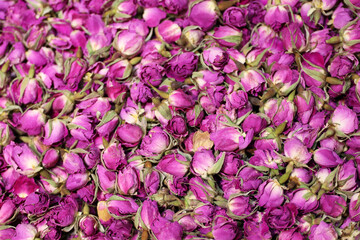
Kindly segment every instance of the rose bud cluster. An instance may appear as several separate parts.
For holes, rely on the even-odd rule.
[[[360,2],[356,0],[235,0],[6,0],[0,4],[0,239],[29,240],[83,239],[87,240],[150,239],[165,240],[200,239],[233,240],[247,239],[312,240],[360,239],[360,124]]]

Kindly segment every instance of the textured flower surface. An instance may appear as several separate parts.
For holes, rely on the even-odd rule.
[[[177,240],[204,239],[227,240],[289,239],[304,240],[360,239],[360,66],[360,0],[75,0],[0,0],[0,239],[31,240],[113,240]]]

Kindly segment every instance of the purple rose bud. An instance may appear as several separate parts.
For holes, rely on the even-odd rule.
[[[302,75],[305,81],[306,86],[312,87],[313,86],[320,87],[324,84],[326,76],[325,67],[325,62],[323,56],[316,52],[309,52],[311,53],[306,53],[303,55],[302,70]]]
[[[227,175],[231,175],[234,176],[237,174],[238,170],[243,163],[243,162],[239,157],[237,154],[230,152],[226,152],[225,155],[224,162],[222,167],[221,172]]]
[[[302,52],[306,47],[306,40],[304,34],[301,29],[300,27],[302,27],[297,23],[292,23],[289,25],[284,27],[281,31],[282,40],[284,45],[284,47],[287,51],[291,52],[295,50]]]
[[[78,154],[74,153],[65,153],[63,156],[63,167],[66,169],[67,173],[73,174],[76,173],[84,173],[86,170],[84,163],[82,159]]]
[[[189,162],[183,155],[175,153],[173,154],[169,154],[164,156],[160,161],[156,167],[159,170],[170,174],[177,177],[184,177],[184,176],[187,172],[189,168]]]
[[[83,59],[75,58],[69,58],[64,64],[65,73],[64,76],[64,82],[66,85],[65,89],[66,89],[73,92],[77,90],[79,88],[79,84],[81,81],[87,70],[87,66],[88,66],[87,62]]]
[[[145,10],[144,8],[143,18],[145,22],[148,27],[155,27],[159,25],[160,21],[166,17],[166,13],[162,10],[158,8],[146,8]]]
[[[338,174],[338,181],[339,189],[343,190],[344,191],[353,191],[357,186],[356,180],[357,178],[357,171],[355,167],[354,162],[353,160],[349,160],[349,161],[340,166]]]
[[[117,181],[118,190],[120,194],[125,195],[135,195],[139,187],[139,177],[137,172],[134,168],[130,167],[125,167],[125,168],[121,170],[118,172]]]
[[[334,77],[343,79],[347,75],[352,72],[353,68],[359,64],[359,63],[358,59],[352,54],[348,53],[347,54],[339,55],[334,58],[331,62],[328,68],[329,71],[331,76]]]
[[[165,74],[164,68],[161,66],[157,64],[153,64],[149,63],[151,64],[141,64],[140,68],[137,71],[137,73],[142,82],[146,84],[150,83],[151,84],[154,86],[158,86],[161,84],[163,77]]]
[[[244,226],[244,230],[246,238],[246,239],[250,240],[263,239],[269,240],[272,238],[271,233],[269,230],[269,228],[266,222],[260,222],[249,221],[245,221]]]
[[[351,220],[356,222],[360,221],[360,209],[358,205],[359,205],[358,200],[359,202],[359,193],[355,193],[351,198],[349,206],[349,213]]]
[[[97,167],[97,175],[99,180],[99,184],[103,192],[113,192],[115,188],[116,176],[116,174],[117,173],[106,170],[103,166],[99,165]]]
[[[359,51],[360,49],[360,43],[358,43],[359,39],[359,30],[360,22],[358,21],[346,27],[345,26],[343,30],[342,28],[343,34],[342,33],[343,42],[343,46],[344,50],[349,52],[351,53],[355,53]]]
[[[158,27],[158,32],[160,36],[165,42],[170,43],[177,41],[180,38],[181,34],[181,29],[178,24],[175,23],[169,20],[164,20]]]
[[[204,182],[204,180],[199,177],[194,177],[189,180],[190,188],[190,189],[195,196],[197,200],[201,201],[205,203],[209,202],[213,198],[214,198],[216,193],[215,191],[208,183]]]
[[[37,234],[37,230],[33,225],[29,224],[20,224],[16,226],[16,233],[14,237],[11,239],[16,240],[32,239],[36,239],[35,238]]]
[[[250,114],[244,121],[242,124],[242,129],[246,132],[250,131],[251,129],[254,130],[254,133],[257,134],[261,132],[267,125],[268,124],[265,118],[262,117],[257,114]]]
[[[106,240],[111,239],[131,239],[133,226],[131,221],[124,219],[122,220],[116,220],[112,222],[106,232],[107,237]]]
[[[236,109],[242,108],[247,105],[248,101],[248,97],[247,93],[241,90],[237,90],[239,91],[234,91],[230,94],[229,94],[225,97],[226,99],[226,107],[229,111],[230,110],[234,108],[238,108]]]
[[[333,46],[330,44],[326,43],[326,40],[330,39],[332,36],[332,32],[330,29],[326,28],[325,29],[316,31],[311,34],[310,39],[310,45],[313,50],[312,51],[312,52],[316,52],[320,54],[326,59],[328,59],[330,56],[333,50]],[[303,6],[306,5],[305,3]]]
[[[26,58],[30,64],[33,64],[38,67],[38,66],[42,66],[46,65],[47,61],[47,59],[39,52],[32,50],[28,50],[26,53]]]
[[[86,216],[80,219],[79,223],[79,227],[81,230],[85,235],[86,236],[91,236],[95,234],[98,230],[98,225],[97,221],[93,216],[89,215]]]
[[[109,200],[107,203],[107,207],[109,212],[117,216],[123,216],[132,214],[136,213],[136,212],[139,207],[135,201],[135,200],[131,198],[127,198],[119,196],[115,196],[120,200]]]
[[[141,214],[140,212],[141,219],[147,229],[150,229],[151,225],[160,215],[157,204],[155,201],[149,200],[145,200],[141,208]]]
[[[283,206],[281,206],[272,208],[268,208],[264,216],[266,222],[270,228],[278,230],[284,230],[293,226],[295,222],[295,216],[296,218],[298,212],[297,209],[296,205],[295,205],[291,203],[287,203]]]
[[[16,209],[16,207],[12,201],[13,200],[9,200],[11,199],[0,202],[0,224],[2,224],[2,225],[8,221],[9,220],[10,220],[14,213]],[[1,237],[1,232],[0,235]]]
[[[78,205],[75,199],[70,196],[67,197],[60,200],[60,205],[52,209],[50,213],[49,214],[51,217],[50,222],[51,226],[65,227],[70,225],[74,222],[75,218],[75,215],[78,211]]]
[[[102,160],[107,168],[111,170],[116,170],[119,166],[123,164],[124,165],[126,164],[126,160],[124,151],[120,143],[112,143],[103,151],[102,156]]]
[[[119,120],[119,118],[117,114],[113,114],[113,118],[109,120],[108,118],[104,119],[104,122],[100,122],[95,128],[95,129],[100,136],[104,137],[108,136],[113,133],[114,130],[118,124]],[[113,112],[108,112],[109,115],[107,115],[107,117],[112,116],[109,114],[115,113]]]
[[[147,157],[156,156],[160,154],[166,150],[169,144],[169,137],[165,131],[160,127],[153,127],[143,139],[138,152],[142,155]]]
[[[118,33],[114,40],[113,47],[118,51],[125,57],[131,57],[136,55],[140,53],[142,50],[144,43],[144,38],[140,35],[133,31],[126,30],[122,30],[122,31]]]
[[[303,164],[307,164],[310,160],[312,155],[308,151],[307,147],[297,138],[293,137],[295,138],[291,138],[285,141],[284,146],[284,150],[285,156],[290,158],[297,163]]]
[[[13,186],[12,192],[22,199],[24,199],[30,194],[38,190],[39,188],[39,186],[35,183],[34,178],[28,178],[27,176],[19,175],[21,176],[17,178]]]
[[[297,108],[297,114],[301,123],[306,124],[308,123],[313,112],[315,103],[315,100],[311,92],[309,91],[304,91],[295,97],[294,102]]]
[[[178,115],[179,116],[175,116],[171,119],[166,127],[166,131],[167,130],[176,138],[181,138],[186,137],[186,136],[188,133],[186,123],[184,118]]]
[[[234,151],[239,148],[239,138],[241,137],[241,133],[235,128],[229,127],[227,127],[210,134],[210,139],[214,142],[215,148],[215,150],[224,151]]]
[[[287,10],[284,5],[279,5],[275,6],[271,6],[267,11],[265,15],[264,20],[265,24],[266,24],[272,27],[275,31],[279,31],[281,29],[282,25],[289,22],[289,14]]]
[[[256,96],[258,92],[262,91],[265,81],[264,76],[257,71],[255,70],[249,69],[251,70],[242,71],[240,75],[241,80],[241,84],[243,85],[245,91],[250,93]]]
[[[332,16],[332,22],[334,27],[339,30],[348,24],[352,19],[352,13],[350,9],[346,8],[343,7],[343,4],[339,4],[339,5],[333,13]]]
[[[182,238],[183,230],[181,226],[178,222],[172,222],[162,217],[159,217],[153,221],[151,225],[151,229],[157,239],[161,240],[172,239],[177,240],[181,240]]]
[[[111,106],[108,99],[107,98],[103,98],[99,97],[97,98],[93,98],[86,100],[82,101],[81,103],[77,104],[77,108],[81,109],[82,110],[82,114],[87,114],[95,117],[96,115],[97,117],[97,112],[100,112],[100,117],[102,117],[104,116],[106,112],[110,111],[111,107]]]
[[[309,170],[308,170],[304,168],[296,168],[291,172],[290,176],[290,180],[296,183],[301,183],[299,182],[308,183],[313,179],[312,175]]]
[[[206,1],[201,1],[193,5],[191,9],[190,10],[189,19],[192,24],[192,25],[196,25],[201,27],[203,31],[207,31],[211,29],[215,24],[218,18],[216,10],[217,8],[216,3],[210,0],[204,0]]]
[[[245,196],[236,196],[234,197],[230,197],[228,203],[228,209],[230,212],[230,213],[240,217],[244,216],[249,215],[251,211],[251,207],[249,202],[250,198],[251,197]]]
[[[195,102],[193,98],[189,95],[184,92],[184,91],[180,89],[178,90],[172,91],[168,99],[170,105],[174,107],[181,108],[188,108],[193,107]]]
[[[195,152],[194,156],[191,162],[191,169],[194,174],[200,176],[205,177],[209,174],[210,174],[213,167],[215,163],[215,158],[211,150],[202,149],[199,151]]]
[[[299,75],[298,71],[292,70],[289,68],[285,68],[277,71],[272,75],[271,79],[273,84],[281,86],[278,93],[284,96],[288,95],[298,84],[299,80]]]
[[[264,21],[264,17],[266,13],[266,11],[264,8],[264,6],[261,1],[251,1],[249,5],[247,7],[247,16],[248,22],[249,20],[252,25],[255,25],[259,23]]]
[[[80,115],[75,117],[74,117],[68,126],[71,130],[70,129],[70,133],[76,140],[89,142],[92,138],[93,135],[92,122],[88,115]]]
[[[331,224],[331,223],[328,224],[323,221],[321,221],[320,224],[316,225],[313,225],[310,230],[309,240],[325,239],[328,240],[334,240],[338,239],[338,235],[336,231],[332,225]]]
[[[344,209],[347,205],[345,200],[343,197],[336,195],[325,194],[321,196],[320,201],[320,207],[323,212],[327,215],[332,217],[335,218],[339,216],[343,213]]]
[[[246,24],[245,17],[247,12],[246,12],[245,8],[231,7],[227,9],[226,9],[224,13],[223,14],[223,19],[224,23],[230,26],[240,28],[246,26]]]
[[[204,32],[198,29],[193,29],[189,28],[191,29],[185,29],[183,30],[181,39],[184,40],[185,44],[186,44],[185,49],[187,50],[191,50],[195,48],[200,44],[204,37]]]
[[[141,82],[132,84],[130,90],[130,95],[133,100],[137,102],[145,103],[149,101],[148,100],[154,97],[152,92],[150,91],[152,90]]]
[[[218,43],[223,46],[228,47],[234,47],[239,45],[242,41],[242,32],[239,31],[233,28],[226,26],[219,26],[214,29],[214,33],[213,36]]]
[[[76,193],[79,197],[81,199],[85,202],[89,204],[92,204],[94,202],[95,188],[95,184],[90,184],[78,190],[77,191]]]
[[[258,149],[254,151],[254,155],[250,158],[249,163],[250,163],[257,166],[265,166],[269,168],[276,169],[278,169],[278,164],[281,164],[282,162],[281,158],[273,151],[269,150],[264,150]]]
[[[266,181],[259,186],[257,197],[259,204],[259,206],[262,206],[267,208],[272,207],[279,207],[283,202],[284,201],[283,190],[280,184],[276,181],[270,179]]]
[[[10,227],[8,228],[4,228],[1,230],[0,231],[0,239],[13,239],[13,238],[15,234],[15,229],[14,229]]]
[[[34,175],[37,172],[41,170],[39,158],[35,155],[28,145],[24,143],[15,144],[14,142],[10,142],[10,144],[6,146],[5,147],[3,151],[4,158],[7,163],[11,166],[18,172],[25,175],[30,176]]]
[[[266,115],[270,118],[275,126],[278,126],[287,120],[287,124],[288,128],[292,124],[295,112],[295,106],[293,102],[288,100],[289,99],[284,99],[282,100],[273,98],[267,101],[264,106],[264,111]]]
[[[100,160],[100,150],[96,147],[91,147],[88,151],[88,152],[84,157],[84,161],[87,168],[87,169],[91,169],[95,167],[98,163]]]
[[[74,191],[79,189],[83,187],[87,184],[89,180],[89,176],[88,173],[74,173],[76,174],[70,174],[67,180],[65,185],[67,190],[72,191]]]
[[[43,140],[43,143],[46,145],[55,145],[61,142],[68,134],[68,130],[66,127],[66,126],[61,120],[57,119],[51,119],[50,121],[49,119],[45,126],[45,136]]]
[[[29,194],[26,198],[23,207],[25,213],[32,215],[39,215],[44,213],[48,210],[50,202],[50,199],[48,195],[47,194],[39,193],[34,192],[34,193]]]
[[[336,130],[342,132],[340,133],[348,134],[353,132],[358,129],[358,119],[355,112],[350,109],[346,106],[342,105],[340,105],[334,110],[332,117],[331,115],[331,120],[334,125]]]
[[[39,103],[42,99],[42,95],[43,91],[38,82],[39,81],[34,78],[30,78],[26,77],[20,80],[15,80],[10,87],[9,97],[10,97],[15,103],[20,104]]]
[[[229,59],[229,54],[224,50],[218,47],[211,47],[209,48],[204,50],[202,54],[205,64],[217,71],[219,70],[223,70],[224,68],[227,64],[230,58]]]
[[[304,239],[300,232],[299,233],[297,228],[291,228],[293,229],[285,230],[281,231],[279,235],[279,240],[286,240],[290,239],[297,240],[302,240]]]
[[[187,9],[188,5],[188,0],[163,0],[165,1],[161,1],[162,6],[163,6],[167,13],[174,14],[178,15],[178,14],[183,12]]]
[[[113,19],[117,22],[120,22],[125,21],[130,18],[136,15],[137,5],[133,0],[127,0],[120,3],[117,8],[117,12],[120,13],[119,16],[116,14],[114,15],[115,19]]]
[[[239,176],[243,181],[242,180],[243,184],[241,186],[241,190],[245,192],[257,189],[262,182],[262,181],[259,177],[263,176],[262,175],[261,173],[250,167],[245,167],[239,172]]]
[[[328,167],[330,168],[335,167],[343,163],[343,160],[333,151],[329,149],[325,148],[318,148],[314,153],[314,161],[322,167]]]
[[[189,181],[188,178],[184,177],[183,178],[175,177],[174,175],[174,177],[167,179],[167,183],[168,187],[171,192],[172,193],[179,196],[185,196],[189,188],[188,185]]]
[[[145,192],[149,195],[155,194],[158,190],[160,185],[160,175],[158,171],[150,171],[150,173],[148,173],[145,175],[144,184]]]
[[[178,81],[182,82],[193,73],[197,68],[198,58],[197,54],[196,56],[193,52],[185,52],[175,56],[165,64],[166,73],[169,78],[173,78]]]
[[[129,61],[125,59],[121,60],[117,60],[112,63],[111,64],[107,73],[107,76],[112,79],[119,80],[121,80],[126,78],[129,76],[129,72],[128,71],[132,69],[131,65]]]
[[[116,134],[120,142],[126,147],[133,147],[137,145],[140,141],[142,137],[143,133],[140,127],[136,125],[132,124],[123,124],[116,130]]]
[[[42,109],[38,109],[34,110],[30,110],[26,111],[23,115],[22,114],[18,121],[19,125],[17,127],[21,130],[32,136],[38,135],[41,133],[42,129],[45,124],[45,116]]]
[[[298,209],[304,213],[307,213],[315,210],[318,206],[319,204],[316,195],[309,191],[311,190],[303,189],[298,189],[291,193],[290,199],[290,203],[292,203],[296,205]]]
[[[8,57],[8,58],[10,61],[11,65],[19,64],[20,63],[25,60],[25,49],[22,43],[20,42],[18,42],[14,44],[13,49],[10,53]]]

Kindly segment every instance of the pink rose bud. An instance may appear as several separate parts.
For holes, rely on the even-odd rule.
[[[182,40],[184,40],[186,45],[186,50],[191,50],[195,48],[200,44],[204,37],[205,33],[202,31],[198,29],[187,29],[185,28],[182,33]]]
[[[43,66],[47,64],[47,60],[45,56],[44,56],[39,52],[32,50],[28,50],[26,53],[26,59],[30,62],[28,63],[33,64],[38,67],[41,66]]]
[[[66,182],[66,189],[68,189],[70,191],[74,191],[79,189],[83,187],[88,183],[89,179],[89,174],[87,173],[74,173],[76,174],[70,174]]]
[[[16,226],[16,233],[14,237],[11,239],[16,240],[32,239],[36,239],[35,238],[37,234],[37,230],[33,225],[29,224],[20,224]]]
[[[192,52],[185,52],[180,54],[176,55],[169,60],[165,65],[166,74],[169,78],[173,78],[178,81],[183,82],[184,82],[187,77],[191,76],[194,71],[196,71],[199,57],[195,54]]]
[[[284,150],[285,156],[290,158],[297,163],[303,164],[307,164],[310,160],[312,155],[308,151],[307,147],[297,138],[293,137],[295,138],[291,138],[285,141],[284,146]]]
[[[84,236],[91,236],[95,234],[97,232],[98,228],[98,223],[96,219],[91,215],[87,215],[80,219],[79,224],[79,228],[82,230],[80,231],[86,235]]]
[[[215,197],[216,193],[214,189],[204,180],[199,177],[194,177],[190,179],[189,183],[191,192],[193,193],[197,200],[202,201],[200,202],[208,203]]]
[[[9,59],[11,64],[12,65],[18,64],[25,60],[25,49],[22,43],[20,42],[18,42],[14,44],[13,49],[10,53],[8,57],[8,61]]]
[[[32,26],[28,35],[27,36],[25,44],[27,48],[37,51],[43,46],[46,41],[46,38],[49,28],[48,26],[44,24],[45,25],[36,25]]]
[[[228,209],[230,212],[230,213],[235,215],[239,217],[249,215],[251,211],[251,207],[249,202],[250,198],[251,197],[245,196],[236,196],[234,197],[230,197],[228,203]]]
[[[186,94],[183,90],[179,89],[180,90],[176,90],[172,91],[170,95],[168,100],[170,105],[174,107],[181,108],[188,108],[193,107],[195,101],[194,100],[191,95]]]
[[[118,59],[111,63],[111,64],[107,73],[107,75],[110,79],[109,82],[112,79],[119,80],[125,79],[126,78],[130,75],[132,67],[129,61],[125,59],[121,60],[122,59]]]
[[[15,103],[20,104],[38,103],[42,100],[42,96],[43,92],[37,79],[33,78],[26,77],[20,80],[15,80],[10,87],[9,91],[10,89],[9,95],[10,97]]]
[[[114,20],[117,22],[125,21],[133,16],[137,15],[136,14],[137,8],[138,7],[136,3],[132,0],[127,0],[120,3],[117,8],[117,12],[114,17]]]
[[[115,199],[120,199],[118,200],[111,200],[111,197],[109,201],[108,199],[107,206],[108,210],[111,214],[121,217],[119,216],[124,216],[136,213],[139,207],[135,201],[134,199],[120,196],[114,195]]]
[[[68,130],[66,127],[66,126],[61,120],[57,119],[50,119],[45,125],[45,136],[43,140],[43,143],[46,145],[55,145],[61,142],[68,134]]]
[[[327,215],[332,217],[335,218],[341,215],[344,211],[344,209],[347,205],[345,199],[342,197],[337,195],[325,194],[321,196],[320,201],[320,207],[323,212]]]
[[[141,143],[140,148],[138,152],[142,155],[147,157],[156,156],[160,154],[165,151],[168,147],[170,142],[168,134],[160,127],[155,126],[157,127],[152,128],[148,133],[143,139]]]
[[[280,206],[283,202],[284,201],[283,190],[280,184],[276,181],[270,179],[266,181],[259,186],[257,197],[259,204],[259,206],[262,206],[266,208],[272,207],[276,207]]]
[[[209,174],[211,174],[211,171],[215,163],[215,158],[211,150],[202,149],[199,151],[195,152],[195,153],[191,162],[191,169],[194,174],[202,177],[206,177]]]
[[[310,191],[311,190],[303,189],[298,189],[291,193],[290,199],[290,203],[292,203],[296,205],[298,209],[302,211],[303,213],[307,213],[313,211],[318,207],[319,203],[317,199],[317,196]]]
[[[301,29],[301,26],[297,23],[292,23],[289,25],[284,27],[281,31],[281,35],[284,46],[284,47],[287,51],[291,52],[296,50],[302,52],[306,47],[306,41],[305,36]]]
[[[325,66],[325,62],[323,56],[316,52],[309,52],[311,53],[306,53],[303,55],[302,68],[302,75],[305,81],[306,86],[311,87],[313,86],[320,87],[324,85],[326,76]]]
[[[51,168],[55,167],[59,159],[59,151],[55,149],[51,149],[47,150],[42,160],[42,165],[46,168]]]
[[[195,25],[200,26],[203,31],[207,31],[211,29],[215,24],[218,18],[217,12],[216,11],[217,7],[215,2],[210,0],[204,0],[206,1],[201,1],[194,4],[190,10],[189,19],[192,25]]]
[[[313,153],[314,155],[314,161],[322,167],[328,167],[330,168],[335,167],[343,163],[343,160],[333,151],[329,149],[325,148],[319,148]]]
[[[91,141],[93,134],[92,121],[88,115],[79,115],[75,117],[74,117],[68,126],[70,129],[70,133],[73,138],[80,141],[84,141],[88,142]]]
[[[33,136],[38,135],[42,132],[43,127],[45,124],[45,118],[46,118],[43,112],[43,109],[36,109],[34,110],[29,110],[24,113],[20,118],[19,121],[20,126],[18,126],[19,129],[25,132],[29,135]]]
[[[17,144],[13,142],[9,142],[11,143],[5,147],[3,151],[4,158],[7,163],[11,166],[18,172],[25,175],[30,176],[34,175],[37,172],[41,170],[40,163],[40,161],[27,144],[23,143],[21,143]]]
[[[142,50],[144,43],[144,38],[140,35],[133,31],[125,30],[120,31],[114,39],[113,46],[118,52],[125,57],[131,57],[136,55],[140,53]]]
[[[140,214],[141,218],[142,221],[147,229],[150,229],[152,222],[160,216],[160,215],[157,204],[155,201],[149,200],[145,200],[142,205]]]
[[[126,124],[128,123],[121,125],[116,131],[116,133],[117,137],[122,144],[126,147],[133,147],[137,145],[140,141],[143,135],[143,133],[141,129],[138,125],[130,124]]]
[[[217,71],[219,70],[223,70],[224,68],[227,64],[230,58],[229,59],[229,54],[224,50],[218,47],[211,47],[209,48],[204,50],[202,54],[205,64]]]
[[[210,139],[214,142],[215,148],[215,150],[224,151],[234,151],[239,148],[239,138],[241,137],[241,133],[235,128],[229,127],[227,127],[210,134]]]
[[[184,177],[187,172],[189,168],[189,162],[183,155],[175,153],[173,154],[169,154],[164,156],[159,162],[155,168],[159,170],[177,177]]]
[[[328,224],[323,221],[321,221],[319,225],[313,225],[310,230],[309,240],[314,240],[323,239],[330,240],[334,240],[338,239],[338,235],[336,231],[332,225],[331,224],[331,223]]]
[[[151,229],[157,239],[162,240],[171,239],[178,240],[182,239],[183,231],[181,225],[177,222],[172,222],[162,217],[159,217],[153,221],[151,225]]]
[[[73,92],[77,90],[79,87],[79,85],[87,70],[88,64],[84,59],[76,58],[70,58],[65,61],[64,66],[64,82],[66,85],[65,89],[66,89]]]
[[[148,195],[152,195],[154,194],[158,191],[160,184],[160,175],[158,171],[149,171],[151,172],[145,175],[144,184],[145,191]]]
[[[288,229],[288,228],[292,227],[295,223],[295,217],[297,216],[298,212],[296,205],[295,205],[291,203],[286,203],[282,206],[267,209],[264,216],[265,221],[271,229],[282,230]]]
[[[297,114],[301,123],[306,124],[308,123],[313,112],[315,103],[315,100],[311,92],[309,91],[304,91],[296,96],[294,100],[294,102],[297,108]]]
[[[280,232],[279,236],[279,240],[286,240],[290,239],[295,240],[302,240],[305,238],[300,234],[302,233],[298,232],[297,228],[294,228],[286,230]]]
[[[214,29],[214,33],[213,36],[217,42],[221,45],[225,47],[234,47],[239,45],[242,41],[242,32],[228,26],[219,26]]]
[[[287,125],[288,127],[292,125],[293,120],[295,112],[295,106],[293,102],[286,99],[280,100],[282,99],[276,99],[274,98],[267,101],[264,106],[264,112],[272,121],[275,126],[278,126],[284,122],[287,121]]]
[[[167,13],[174,14],[178,15],[186,10],[187,10],[188,4],[188,0],[163,0],[165,1],[161,1],[162,6],[163,6]]]
[[[109,136],[114,130],[118,124],[119,120],[119,118],[117,114],[115,112],[111,111],[105,114],[102,120],[95,128],[95,129],[100,136],[105,137]]]
[[[246,70],[241,72],[240,76],[241,80],[241,84],[243,85],[245,91],[250,93],[256,96],[258,92],[262,91],[264,86],[265,82],[264,76],[257,71],[252,69],[248,70]]]
[[[304,168],[294,168],[290,175],[290,180],[296,183],[301,183],[301,182],[305,183],[309,183],[313,178],[313,176],[310,172],[310,171]]]
[[[357,178],[357,171],[353,160],[349,160],[349,161],[340,166],[338,174],[338,181],[339,189],[343,190],[344,191],[353,191],[357,186],[356,180]]]
[[[349,206],[349,213],[351,220],[356,222],[360,221],[360,210],[359,203],[358,203],[360,198],[359,197],[359,193],[355,193],[351,198]]]
[[[104,116],[106,112],[110,111],[111,107],[111,105],[108,99],[106,98],[100,97],[96,97],[94,98],[88,99],[81,102],[82,103],[77,104],[77,108],[81,109],[83,114],[88,114],[95,117],[95,115],[96,117],[99,111],[100,113],[100,117],[102,117]]]
[[[340,132],[345,134],[349,134],[353,132],[358,129],[359,125],[358,119],[356,113],[350,109],[348,107],[343,105],[339,105],[334,111],[332,116],[331,117],[331,121],[334,125],[336,130]]]
[[[99,184],[102,190],[103,191],[107,193],[112,192],[115,190],[116,180],[116,173],[114,172],[109,171],[101,165],[97,165],[97,175],[99,179]]]
[[[343,48],[351,53],[355,53],[360,51],[360,43],[357,42],[360,40],[359,33],[360,35],[359,25],[360,27],[360,21],[357,21],[344,29],[342,36],[343,42]]]
[[[4,228],[1,230],[0,231],[0,237],[4,239],[12,239],[14,237],[15,233],[15,229],[14,229],[10,227],[8,228]]]
[[[66,169],[67,173],[73,174],[76,173],[84,173],[86,170],[83,160],[78,154],[74,153],[65,153],[63,156],[63,167]]]
[[[13,215],[15,211],[16,207],[12,201],[13,200],[9,199],[2,202],[0,202],[0,224],[4,224],[5,223],[9,220],[10,220]],[[1,233],[0,236],[1,238]]]
[[[102,156],[102,160],[106,168],[110,169],[111,170],[116,170],[118,169],[120,165],[126,165],[126,159],[124,151],[120,143],[112,143],[103,151]]]
[[[265,118],[260,116],[257,114],[250,114],[244,121],[242,124],[242,129],[246,132],[250,131],[251,129],[254,130],[254,133],[257,134],[261,132],[268,124]]]
[[[143,18],[148,27],[155,27],[159,25],[160,21],[166,17],[166,13],[162,10],[158,8],[146,8],[144,9]]]
[[[120,194],[125,195],[134,195],[136,194],[139,187],[139,179],[137,171],[134,168],[130,167],[125,167],[125,168],[121,170],[118,172],[117,181],[118,190]]]
[[[234,176],[237,174],[238,170],[241,166],[244,163],[236,153],[228,152],[226,152],[225,155],[224,162],[222,167],[221,172],[227,175],[231,175]],[[220,154],[218,157],[221,156]]]
[[[175,23],[169,20],[164,20],[158,27],[158,32],[161,37],[165,42],[170,43],[177,41],[180,38],[181,34],[181,29],[178,24]]]
[[[281,29],[282,25],[289,22],[289,14],[287,8],[283,5],[275,5],[277,6],[272,6],[269,8],[268,9],[264,19],[265,24],[266,24],[272,27],[275,31],[279,31]]]

